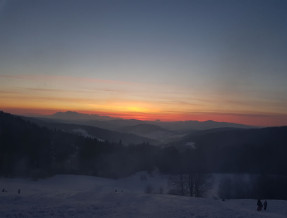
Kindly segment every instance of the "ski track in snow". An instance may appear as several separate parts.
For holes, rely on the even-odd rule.
[[[0,192],[0,218],[32,218],[36,217],[45,218],[51,217],[68,218],[86,217],[129,218],[173,218],[177,217],[182,218],[188,217],[197,218],[260,218],[264,217],[269,218],[280,218],[287,217],[287,201],[273,200],[268,200],[268,211],[256,212],[256,199],[226,200],[226,201],[204,198],[195,198],[162,194],[149,194],[143,193],[147,184],[152,184],[153,187],[160,186],[166,188],[164,182],[164,178],[158,177],[143,177],[146,179],[140,179],[141,175],[137,174],[131,177],[115,180],[86,176],[59,175],[54,177],[37,181],[32,181],[28,179],[14,179],[0,178],[0,189],[5,188],[9,192]],[[21,194],[17,193],[18,188],[21,188]]]

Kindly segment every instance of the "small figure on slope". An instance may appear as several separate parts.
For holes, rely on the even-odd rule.
[[[257,211],[261,211],[263,206],[263,205],[260,199],[258,199],[257,204]]]
[[[264,207],[264,211],[266,211],[267,207],[267,202],[268,201],[264,200],[263,207]]]

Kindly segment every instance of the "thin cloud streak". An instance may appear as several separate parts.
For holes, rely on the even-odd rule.
[[[111,85],[119,84],[117,85],[138,85],[138,83],[124,81],[110,80],[106,80],[93,78],[83,77],[70,76],[64,75],[66,76],[56,75],[46,75],[40,74],[36,75],[32,74],[20,75],[12,75],[2,74],[1,76],[0,74],[0,78],[13,79],[18,79],[34,81],[43,81],[47,80],[66,81],[78,82],[91,83],[112,84]]]

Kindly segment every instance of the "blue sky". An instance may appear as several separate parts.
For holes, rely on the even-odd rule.
[[[63,76],[67,78],[83,78],[99,80],[125,82],[137,85],[119,86],[114,83],[106,85],[95,83],[93,87],[86,85],[90,91],[100,86],[102,94],[92,99],[96,102],[103,100],[102,105],[111,105],[104,109],[99,106],[89,107],[89,111],[107,110],[115,106],[113,102],[127,102],[135,104],[151,105],[141,107],[162,113],[166,111],[176,113],[218,113],[274,115],[286,117],[287,94],[287,66],[286,62],[287,52],[287,1],[237,0],[216,1],[194,0],[184,1],[154,0],[146,1],[132,0],[128,1],[114,0],[93,1],[89,0],[1,0],[0,5],[0,82],[2,86],[2,92],[10,93],[14,92],[13,96],[7,94],[0,96],[3,102],[9,98],[17,99],[16,91],[37,104],[30,93],[24,93],[27,88],[63,89],[66,93],[63,97],[83,89],[86,84],[69,84],[57,81],[57,76]],[[8,79],[7,75],[28,77],[46,76],[46,82],[35,78],[33,83],[22,79]],[[57,95],[41,91],[37,95],[57,99]],[[109,89],[118,90],[112,94],[104,92]],[[21,107],[14,104],[5,107]],[[165,102],[157,107],[156,102]],[[81,109],[79,106],[71,109]]]

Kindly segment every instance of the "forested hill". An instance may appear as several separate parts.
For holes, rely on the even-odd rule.
[[[0,112],[0,176],[21,176],[44,177],[59,173],[69,173],[95,175],[109,177],[114,177],[125,176],[140,170],[146,170],[147,166],[142,164],[147,158],[143,150],[152,151],[151,145],[141,144],[137,146],[126,146],[119,144],[106,141],[101,141],[94,139],[73,134],[58,130],[53,130],[43,127],[38,126],[17,116]]]
[[[287,126],[281,127],[274,127],[251,129],[243,129],[225,128],[200,131],[195,131],[183,139],[173,144],[175,146],[187,146],[192,145],[192,148],[197,150],[203,160],[204,158],[205,168],[220,172],[231,172],[254,173],[262,173],[287,174],[287,164],[286,160],[287,148]]]
[[[286,156],[287,150],[287,127],[280,127],[257,129],[218,129],[195,132],[183,140],[165,147],[155,146],[144,143],[132,146],[126,146],[119,143],[112,143],[61,131],[38,126],[20,117],[0,112],[0,176],[24,176],[41,177],[61,173],[67,173],[93,175],[108,177],[123,177],[142,170],[149,170],[158,169],[161,173],[174,174],[195,172],[206,173],[237,173],[268,174],[287,175],[287,168]]]

